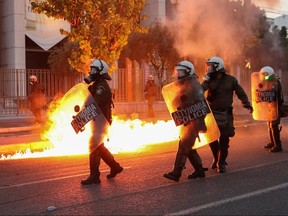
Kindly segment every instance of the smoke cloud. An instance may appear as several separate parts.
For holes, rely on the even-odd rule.
[[[191,57],[195,56],[206,59],[212,56],[217,55],[224,59],[232,60],[233,56],[237,56],[243,48],[243,40],[245,39],[253,38],[253,28],[250,27],[257,22],[257,17],[250,15],[256,12],[252,7],[248,7],[243,10],[243,1],[234,1],[233,6],[226,1],[220,0],[199,0],[195,1],[187,0],[178,0],[175,13],[173,19],[167,21],[166,24],[170,30],[172,35],[176,39],[175,46],[181,57]],[[259,4],[259,2],[264,2],[272,6],[279,4],[279,0],[254,0],[252,3]],[[251,5],[251,0],[246,0],[245,2]],[[253,8],[255,9],[257,5]]]

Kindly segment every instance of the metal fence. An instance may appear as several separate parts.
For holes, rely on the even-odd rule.
[[[84,77],[84,74],[78,73],[58,73],[47,70],[23,69],[0,69],[0,115],[30,113],[29,107],[28,96],[31,90],[28,80],[30,75],[36,75],[39,81],[45,90],[45,94],[49,102],[58,97],[60,97],[76,84],[83,81]],[[135,71],[134,68],[131,72],[131,76],[127,76],[127,69],[119,69],[112,74],[112,80],[109,84],[114,94],[114,102],[131,102],[144,101],[144,89],[146,78],[149,75],[142,70]],[[157,96],[157,100],[163,100],[161,93],[160,85],[159,85]]]
[[[41,84],[44,88],[48,101],[52,101],[54,99],[63,95],[76,84],[83,81],[84,77],[84,74],[76,73],[57,73],[49,70],[9,69],[0,69],[0,115],[11,114],[21,114],[30,113],[28,99],[30,88],[28,81],[29,76],[33,74],[37,76]],[[127,69],[119,69],[112,74],[112,80],[109,84],[114,94],[114,102],[144,102],[144,88],[146,80],[149,74],[155,75],[154,70],[145,71],[141,69],[131,69],[131,71],[127,71]],[[249,98],[251,99],[251,79],[250,77],[251,71],[242,71],[236,68],[230,71],[231,75],[235,76],[246,92]],[[284,84],[288,82],[288,77],[287,73],[279,71],[282,82],[284,95],[287,99],[288,86]],[[157,80],[157,76],[155,76],[155,80],[158,85],[157,100],[159,101],[163,101],[160,82]],[[166,71],[164,75],[167,84],[168,83],[174,80],[171,76],[171,71]],[[241,105],[241,102],[235,98],[234,105]]]
[[[51,101],[55,97],[62,95],[76,83],[83,80],[83,75],[79,74],[65,73],[60,74],[58,73],[54,73],[49,70],[42,70],[8,69],[0,69],[0,114],[14,114],[25,113],[29,111],[28,95],[31,89],[30,88],[28,80],[30,75],[36,75],[39,81],[44,88],[48,101]]]

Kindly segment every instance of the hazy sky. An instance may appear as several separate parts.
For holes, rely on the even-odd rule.
[[[257,6],[269,8],[276,9],[274,10],[281,11],[285,12],[287,13],[284,13],[288,15],[288,0],[252,0]],[[271,13],[267,13],[267,16],[270,17],[276,17],[281,15],[283,14]]]

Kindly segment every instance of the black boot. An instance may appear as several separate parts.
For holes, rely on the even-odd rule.
[[[106,148],[103,143],[102,145],[98,147],[100,152],[101,157],[106,164],[110,167],[110,172],[107,176],[107,178],[112,178],[116,177],[116,175],[122,172],[124,168],[118,163],[115,160],[113,156],[107,148]]]
[[[269,149],[273,148],[274,144],[270,143],[269,143],[265,145],[264,146],[265,149]]]
[[[115,164],[115,166],[111,168],[110,172],[111,173],[107,175],[107,178],[112,178],[116,177],[116,175],[122,172],[124,168],[121,166],[120,165],[118,162],[116,166]]]
[[[269,150],[269,152],[274,153],[278,152],[282,152],[283,150],[281,145],[277,145],[275,146]]]
[[[214,169],[217,167],[218,159],[219,148],[218,144],[219,145],[218,141],[215,141],[209,144],[209,145],[213,155],[213,161],[211,165],[211,168]]]
[[[189,175],[188,174],[188,179],[203,178],[205,177],[205,171],[203,167],[200,168],[194,171]]]
[[[225,173],[226,171],[226,163],[218,163],[217,166],[217,172],[220,173]]]
[[[195,171],[188,175],[188,179],[203,178],[205,177],[205,171],[202,165],[202,161],[199,155],[196,150],[191,150],[188,155],[188,158],[191,164],[195,170]]]
[[[90,174],[86,180],[81,180],[81,184],[84,185],[97,184],[101,183],[101,181],[99,177],[100,176]]]
[[[179,180],[181,176],[181,174],[174,172],[176,171],[172,171],[168,173],[165,173],[163,176],[168,179],[176,182],[179,182]]]
[[[186,162],[187,158],[184,154],[182,149],[178,148],[177,154],[176,155],[176,159],[175,159],[173,171],[164,174],[164,177],[170,180],[177,182],[179,182],[180,176],[181,178],[182,170],[184,169]]]
[[[99,169],[100,163],[100,159],[101,159],[98,151],[96,150],[95,149],[89,156],[90,174],[86,180],[82,180],[81,183],[82,185],[99,184],[101,181],[99,177],[100,177],[100,173]]]

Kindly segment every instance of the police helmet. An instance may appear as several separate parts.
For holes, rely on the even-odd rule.
[[[29,81],[30,85],[35,85],[38,81],[38,79],[36,75],[32,75],[29,77]]]
[[[184,60],[186,61],[183,61],[179,62],[176,66],[177,74],[179,79],[193,74],[195,73],[195,69],[193,64],[191,62]]]
[[[223,73],[227,72],[225,68],[224,67],[224,62],[220,57],[214,56],[210,58],[209,58],[206,63],[208,67],[209,66],[212,66],[212,71],[208,71],[208,73],[215,72],[223,72]]]
[[[101,75],[101,76],[107,80],[111,80],[111,78],[109,74],[108,73],[108,68],[109,70],[107,63],[105,61],[97,59],[95,59],[90,66],[90,75],[97,74]]]

